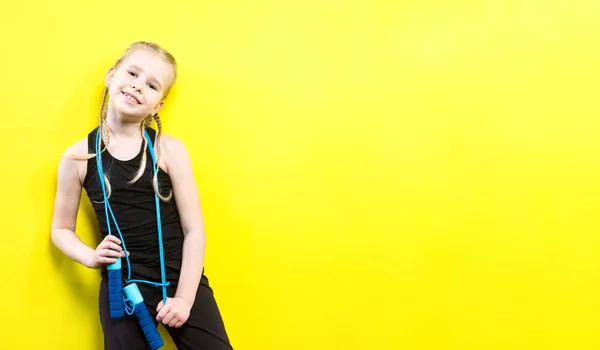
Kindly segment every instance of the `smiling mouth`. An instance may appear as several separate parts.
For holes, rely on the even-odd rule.
[[[128,93],[123,91],[123,95],[130,101],[133,103],[140,104],[142,103],[134,96]]]

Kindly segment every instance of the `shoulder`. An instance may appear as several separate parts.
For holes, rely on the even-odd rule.
[[[164,152],[164,154],[170,158],[175,157],[188,157],[188,152],[184,142],[174,136],[166,134],[162,134],[160,143],[161,147]]]
[[[191,169],[191,160],[186,146],[181,140],[171,135],[163,134],[162,133],[160,142],[161,150],[163,153],[166,166],[170,174],[182,172],[186,172]]]
[[[167,134],[162,134],[161,137],[161,146],[165,148],[165,151],[168,147],[168,149],[173,150],[181,150],[185,149],[185,146],[183,142],[178,138],[174,136]]]
[[[88,138],[86,137],[77,141],[68,147],[60,157],[59,166],[60,173],[64,176],[76,176],[82,184],[87,171],[87,161],[91,156],[88,151]]]
[[[73,156],[75,157],[79,155],[84,155],[88,154],[88,140],[87,135],[86,137],[77,141],[66,149],[63,155],[64,157],[68,157]]]

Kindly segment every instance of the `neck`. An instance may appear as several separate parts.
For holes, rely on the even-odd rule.
[[[107,112],[107,123],[111,134],[117,137],[125,137],[129,138],[136,137],[141,137],[140,130],[140,121],[130,121],[122,116],[117,112],[109,105]]]

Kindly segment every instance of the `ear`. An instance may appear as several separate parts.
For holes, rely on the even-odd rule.
[[[163,106],[165,102],[165,100],[161,100],[155,107],[152,114],[157,114],[158,112]]]
[[[106,88],[109,88],[111,82],[116,70],[115,67],[110,67],[106,74],[105,79],[105,84]]]

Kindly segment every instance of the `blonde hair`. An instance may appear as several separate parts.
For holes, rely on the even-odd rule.
[[[155,192],[162,201],[169,201],[172,197],[172,190],[167,196],[163,196],[158,189],[158,180],[157,175],[160,168],[160,162],[162,154],[160,144],[160,138],[162,134],[162,123],[157,113],[146,117],[140,124],[140,130],[144,145],[140,166],[134,177],[127,183],[132,184],[139,180],[145,171],[147,160],[147,154],[146,149],[148,145],[148,141],[144,134],[145,128],[149,126],[154,118],[158,128],[156,139],[157,156],[156,157],[156,167],[153,174],[152,184]],[[147,50],[155,53],[173,67],[173,79],[166,89],[163,98],[167,96],[177,77],[177,64],[175,58],[166,50],[155,43],[143,41],[139,41],[131,44],[116,62],[114,66],[116,68],[132,53],[138,50]],[[110,140],[109,128],[107,122],[108,88],[105,88],[100,109],[100,124],[97,132],[102,133],[98,139],[97,149],[100,149],[104,140],[104,147],[100,152],[104,152],[108,147]],[[78,155],[70,155],[71,158],[81,160],[87,160],[96,156],[96,154],[89,154],[84,156]],[[111,196],[111,186],[108,178],[105,174],[104,179],[107,190],[107,198]]]

